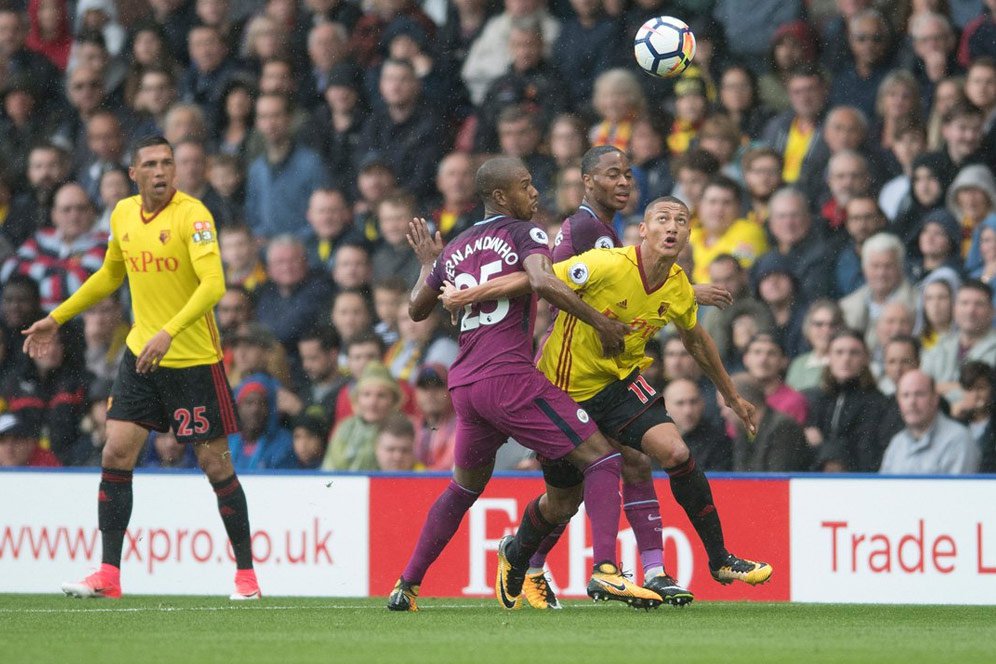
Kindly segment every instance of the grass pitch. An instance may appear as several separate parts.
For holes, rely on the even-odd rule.
[[[237,604],[215,597],[127,597],[122,600],[76,600],[55,596],[0,595],[0,657],[5,664],[178,662],[244,664],[256,662],[303,663],[385,662],[394,664],[468,662],[475,664],[513,661],[591,663],[682,662],[840,663],[993,662],[996,649],[996,607],[696,603],[684,609],[665,607],[647,613],[614,603],[566,602],[563,612],[542,612],[525,608],[516,612],[503,612],[493,600],[421,599],[419,614],[394,614],[384,609],[384,599],[335,599],[265,598],[262,602]]]

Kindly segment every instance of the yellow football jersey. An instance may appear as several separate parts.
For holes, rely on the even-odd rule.
[[[222,354],[213,306],[224,289],[223,271],[213,217],[198,199],[177,191],[166,206],[157,214],[147,216],[142,209],[140,196],[127,197],[117,204],[110,218],[111,235],[104,265],[91,279],[99,282],[106,275],[119,280],[123,273],[128,276],[134,323],[127,339],[128,348],[137,356],[155,334],[164,329],[173,336],[171,346],[159,365],[174,368],[211,364],[221,360]],[[54,311],[53,316],[61,323],[98,301],[104,295],[86,284],[77,293]],[[204,280],[212,287],[195,292]]]
[[[541,347],[538,366],[548,379],[578,401],[584,401],[594,396],[608,385],[651,363],[645,352],[646,342],[671,321],[685,329],[693,329],[697,321],[697,306],[692,286],[682,269],[675,264],[662,286],[648,292],[644,268],[637,246],[608,249],[595,249],[553,265],[557,276],[579,294],[586,303],[607,316],[629,324],[632,331],[626,336],[624,352],[616,357],[603,357],[601,341],[593,328],[563,311],[558,313],[552,329]]]

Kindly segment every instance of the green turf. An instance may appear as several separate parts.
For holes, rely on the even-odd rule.
[[[129,597],[119,601],[83,601],[51,596],[0,595],[0,658],[5,664],[182,662],[240,664],[255,662],[299,663],[380,662],[407,664],[416,662],[484,664],[514,660],[541,663],[603,664],[613,662],[760,662],[764,664],[834,662],[958,662],[993,662],[996,650],[996,607],[823,605],[698,603],[686,608],[639,612],[620,605],[567,602],[563,612],[503,611],[492,601],[469,601],[425,598],[419,614],[393,614],[383,609],[384,600],[268,598],[258,603],[235,605],[221,598]]]

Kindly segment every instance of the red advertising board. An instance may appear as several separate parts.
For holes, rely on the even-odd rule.
[[[668,481],[664,478],[655,481],[662,506],[662,529],[668,570],[689,587],[699,599],[789,601],[790,577],[789,522],[789,480],[724,479],[711,481],[714,497],[722,519],[728,548],[741,556],[769,562],[775,571],[770,582],[755,589],[740,583],[724,587],[711,580],[704,550],[684,513],[671,496]],[[489,596],[494,580],[497,541],[514,530],[526,504],[544,489],[540,478],[496,478],[466,516],[457,533],[423,580],[423,597]],[[370,595],[386,595],[405,566],[431,504],[450,480],[433,478],[389,479],[372,477],[370,483]],[[583,596],[590,572],[590,539],[586,519],[577,516],[547,560],[554,585],[564,597]],[[642,582],[638,553],[628,524],[623,515],[618,549],[620,562]]]

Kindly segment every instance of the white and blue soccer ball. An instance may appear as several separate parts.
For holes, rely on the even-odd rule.
[[[681,20],[673,17],[664,16],[651,19],[644,23],[637,32],[634,41],[634,50],[636,61],[642,69],[653,76],[669,78],[678,76],[688,67],[694,57],[696,49],[695,37],[688,25]]]

